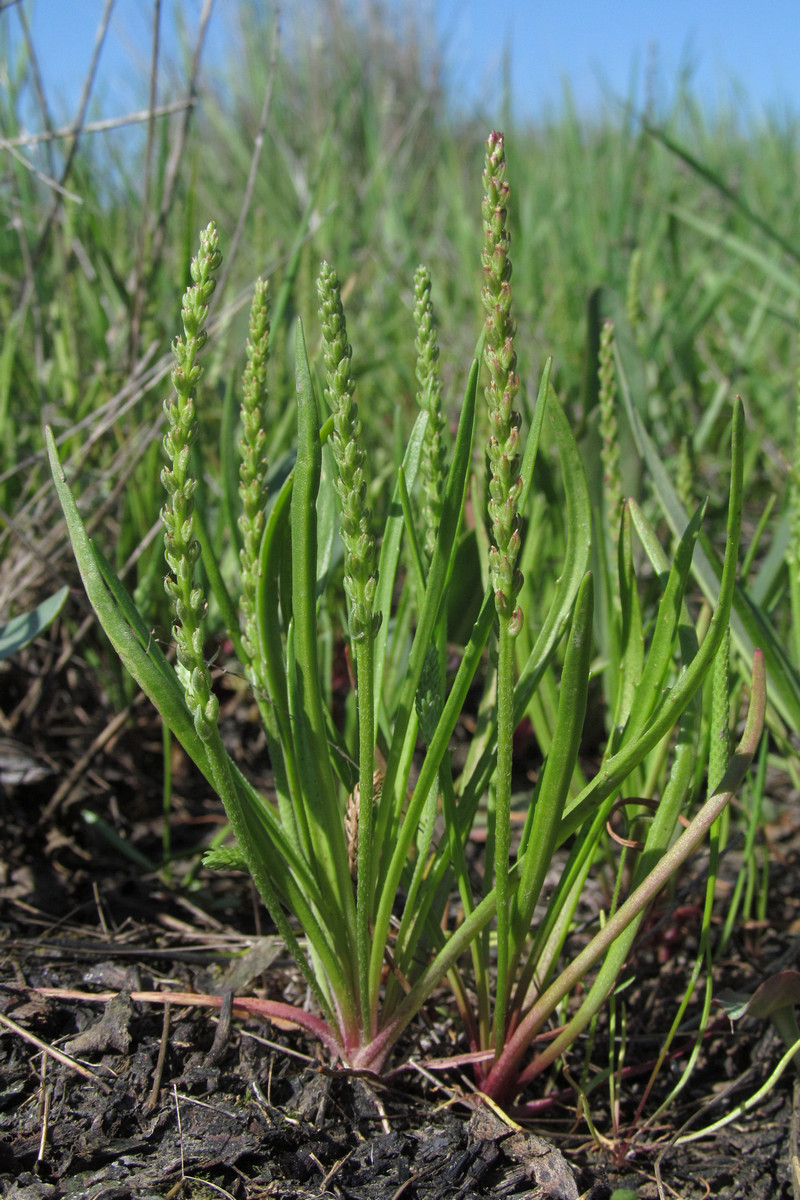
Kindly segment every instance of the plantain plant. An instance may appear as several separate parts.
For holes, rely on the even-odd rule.
[[[527,438],[519,415],[504,139],[494,132],[487,142],[483,215],[486,325],[479,346],[486,365],[488,436],[477,454],[479,360],[467,375],[452,447],[447,451],[430,276],[422,267],[414,280],[419,408],[380,529],[367,501],[375,494],[356,401],[346,323],[336,272],[324,263],[318,279],[324,386],[318,397],[301,320],[295,329],[296,445],[289,462],[267,464],[266,382],[269,345],[268,288],[259,282],[253,299],[241,411],[239,580],[227,580],[207,532],[214,514],[201,510],[193,468],[206,322],[221,257],[216,226],[204,229],[184,300],[164,440],[166,588],[174,615],[175,664],[164,655],[102,551],[89,538],[48,429],[46,435],[53,476],[87,595],[122,661],[221,798],[235,840],[208,854],[209,866],[247,869],[309,988],[307,1008],[266,1000],[264,1013],[293,1021],[318,1038],[333,1061],[382,1072],[399,1038],[446,977],[463,1019],[481,1091],[506,1104],[566,1049],[597,1012],[618,978],[647,907],[700,842],[742,778],[758,740],[765,703],[761,655],[754,657],[750,707],[742,739],[706,801],[691,808],[701,742],[702,684],[723,642],[733,596],[741,520],[743,425],[741,404],[732,413],[732,457],[726,551],[712,621],[701,639],[687,609],[686,592],[702,511],[694,513],[669,560],[635,502],[623,503],[615,536],[616,658],[604,667],[614,682],[613,727],[598,767],[583,786],[580,747],[594,658],[594,579],[589,571],[591,516],[588,488],[578,446],[544,369]],[[672,768],[643,843],[630,854],[610,912],[578,955],[568,952],[573,915],[611,817],[639,768],[655,752],[672,755]],[[259,707],[274,776],[275,799],[262,795],[243,776],[222,739],[206,640],[206,604],[198,560]],[[556,702],[548,753],[514,836],[513,731],[535,702],[544,680],[555,689]],[[526,538],[536,540],[537,456],[546,436],[557,446],[563,489],[563,536],[526,557]],[[356,720],[341,727],[332,719],[324,630],[335,628],[340,623],[353,671]],[[633,532],[659,583],[660,597],[651,627],[644,625],[634,567]],[[460,774],[451,763],[451,737],[479,693],[477,734]],[[558,1036],[531,1057],[530,1046],[552,1016],[592,976]],[[487,833],[481,880],[469,870],[468,841],[484,821]],[[558,884],[544,901],[545,874],[560,861]],[[460,643],[456,629],[467,611],[475,617]]]

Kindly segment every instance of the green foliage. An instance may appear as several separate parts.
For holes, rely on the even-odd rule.
[[[6,659],[29,643],[49,626],[61,610],[69,593],[69,589],[65,587],[39,604],[34,610],[0,623],[0,661]]]
[[[211,524],[192,465],[209,306],[221,260],[215,225],[204,229],[182,308],[183,336],[174,340],[173,399],[166,403],[164,541],[177,663],[171,667],[119,579],[88,537],[47,430],[53,474],[86,590],[116,651],[220,796],[237,842],[235,850],[216,849],[209,861],[228,867],[245,863],[320,1012],[292,1010],[296,1019],[352,1067],[382,1071],[399,1037],[444,977],[449,977],[476,1057],[476,1076],[484,1093],[506,1104],[577,1038],[613,989],[648,905],[724,811],[753,754],[764,716],[763,668],[755,654],[749,718],[737,752],[718,782],[676,841],[677,825],[708,750],[701,737],[703,682],[723,641],[733,599],[741,522],[743,451],[741,406],[734,409],[726,550],[712,621],[701,643],[684,601],[701,515],[686,524],[671,564],[639,509],[626,505],[618,561],[617,659],[608,666],[620,679],[614,721],[599,773],[573,795],[594,652],[588,489],[574,437],[544,373],[527,441],[512,403],[519,385],[510,314],[510,247],[502,134],[490,135],[484,201],[489,423],[487,519],[491,533],[488,587],[453,678],[445,688],[441,670],[458,547],[468,530],[467,492],[481,493],[474,453],[478,362],[470,370],[436,523],[411,503],[432,411],[423,408],[402,457],[377,554],[366,471],[370,456],[355,402],[350,348],[337,276],[324,262],[318,285],[329,421],[321,419],[301,321],[295,335],[296,455],[288,475],[271,485],[263,453],[267,441],[265,375],[267,328],[264,285],[257,285],[243,392],[240,484],[242,549],[240,580],[226,579],[205,532]],[[633,773],[677,735],[670,775],[621,900],[622,864],[612,912],[576,957],[566,948],[572,919],[613,805]],[[245,781],[222,742],[207,653],[207,603],[196,569],[201,560],[233,645],[258,696],[278,794],[272,803]],[[524,663],[515,655],[525,621],[519,604],[522,528],[536,496],[536,466],[546,422],[560,447],[567,520],[562,536],[539,548],[544,564],[561,559],[546,613]],[[512,731],[546,679],[557,695],[549,749],[512,852]],[[357,725],[336,728],[328,703],[319,640],[322,620],[341,630],[355,669]],[[481,735],[458,777],[450,763],[450,738],[474,687],[483,690]],[[662,591],[652,635],[644,627],[630,547],[634,524]],[[544,1023],[602,959],[563,1033],[531,1060],[528,1049]],[[489,825],[483,884],[476,892],[467,863],[466,844],[483,813]],[[339,623],[340,596],[329,567],[331,507],[344,551],[345,622]],[[543,903],[545,875],[563,846],[563,870],[551,898]],[[390,692],[383,686],[388,664],[404,659],[405,670]],[[426,527],[435,531],[428,562],[421,566]],[[406,897],[398,928],[391,928],[399,895]],[[452,922],[449,897],[459,895],[461,916]],[[467,576],[460,585],[480,590],[481,579]],[[432,374],[424,368],[426,397],[433,395]]]
[[[152,112],[141,130],[27,144],[36,59],[20,52],[0,102],[0,132],[15,151],[4,155],[0,298],[0,565],[9,590],[43,587],[36,556],[69,570],[42,469],[41,420],[53,426],[47,445],[86,590],[119,656],[223,799],[239,842],[215,862],[248,867],[325,1020],[298,1015],[334,1055],[381,1067],[403,1026],[447,974],[473,1050],[491,1054],[475,1070],[483,1089],[506,1097],[562,1052],[530,1059],[526,1039],[555,1013],[585,1024],[616,980],[639,917],[599,950],[589,1001],[571,992],[572,922],[588,874],[608,878],[610,928],[639,863],[666,862],[679,810],[698,818],[743,764],[743,751],[726,766],[719,734],[727,705],[731,726],[758,646],[770,680],[770,742],[791,771],[800,718],[799,440],[787,402],[796,347],[795,147],[790,126],[743,129],[724,113],[704,117],[687,89],[640,125],[611,111],[580,122],[567,98],[557,119],[513,130],[490,150],[487,228],[494,339],[486,338],[492,413],[501,413],[488,483],[474,355],[480,300],[475,282],[481,203],[473,122],[454,119],[442,103],[441,62],[421,21],[392,36],[379,20],[361,26],[349,6],[320,5],[325,39],[289,14],[279,49],[269,5],[239,5],[240,38],[218,91],[201,76],[181,84],[193,105],[167,119]],[[226,234],[226,258],[208,318],[189,311],[181,352],[208,326],[202,395],[186,389],[172,401],[167,527],[173,596],[164,593],[158,526],[163,381],[176,368],[167,348],[200,217],[212,211]],[[257,793],[233,765],[216,731],[211,659],[227,633],[255,695],[276,782],[275,805]],[[756,783],[744,795],[745,863],[718,943],[711,936],[712,868],[693,987],[732,935],[737,918],[763,912],[760,833],[769,747],[762,742]],[[640,831],[647,811],[620,802],[631,796],[660,799],[662,815],[641,847],[616,858],[604,831],[611,814]],[[358,687],[341,728],[330,715],[330,657],[346,640]],[[510,733],[526,720],[542,757],[533,788],[509,776]],[[730,682],[711,693],[710,673],[731,606]],[[241,409],[237,384],[246,305],[256,274],[272,278],[255,289]],[[453,772],[450,739],[466,711],[473,734],[465,763]],[[492,588],[522,617],[509,651]],[[318,263],[335,261],[342,288],[326,275],[326,312],[316,317]],[[484,881],[469,874],[474,830],[486,830]],[[116,696],[125,688],[100,641],[102,687]],[[181,648],[177,672],[158,645],[174,623]],[[734,584],[740,515],[754,534]],[[332,372],[335,418],[323,419],[321,379]],[[541,875],[552,859],[566,862],[551,899]],[[55,445],[80,495],[85,524],[55,460]],[[725,848],[725,822],[711,828],[712,856]],[[513,247],[515,340],[507,285]],[[458,926],[446,902],[456,894],[464,921]],[[734,466],[726,504],[728,442]]]

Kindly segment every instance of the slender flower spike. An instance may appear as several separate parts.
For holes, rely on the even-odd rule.
[[[484,358],[490,377],[486,392],[490,424],[488,454],[490,474],[488,507],[493,545],[490,549],[490,568],[498,615],[513,636],[521,629],[522,614],[516,600],[522,585],[522,577],[516,566],[520,545],[518,504],[522,483],[519,473],[520,414],[512,408],[519,385],[513,341],[515,325],[511,317],[511,264],[509,256],[510,238],[507,227],[507,208],[509,188],[505,178],[504,136],[494,131],[488,139],[483,180],[485,193],[482,207],[484,234],[482,301],[487,314]]]
[[[630,262],[626,290],[626,313],[629,325],[634,333],[638,346],[643,350],[646,339],[646,332],[641,301],[642,263],[642,249],[637,247],[633,252]]]
[[[428,413],[428,424],[422,448],[420,470],[425,494],[424,521],[424,550],[428,565],[432,560],[443,507],[446,472],[446,449],[444,439],[445,418],[442,409],[437,331],[431,295],[431,274],[425,266],[420,265],[415,272],[414,285],[415,304],[414,315],[417,332],[415,342],[417,354],[416,373],[420,388],[417,398],[419,406]],[[444,705],[443,673],[440,668],[439,649],[434,639],[428,647],[415,701],[421,737],[428,746],[432,740]]]
[[[616,410],[616,384],[614,354],[614,323],[606,319],[601,330],[599,354],[599,401],[601,444],[601,458],[603,469],[603,488],[606,522],[612,541],[616,544],[619,537],[619,522],[622,503],[622,489],[619,462],[620,456]]]
[[[372,614],[377,585],[376,545],[370,530],[371,513],[366,504],[367,485],[364,470],[365,453],[360,436],[361,430],[357,405],[353,400],[354,382],[350,373],[351,348],[348,342],[338,278],[332,267],[324,261],[317,284],[327,382],[325,396],[334,418],[332,448],[338,471],[335,487],[341,503],[341,535],[345,550],[344,588],[348,599],[350,632],[354,643],[373,636],[380,624],[380,614]]]
[[[429,419],[425,440],[422,449],[421,471],[424,484],[426,503],[424,514],[425,524],[425,548],[429,562],[432,556],[442,511],[446,470],[446,449],[443,438],[445,422],[441,401],[442,389],[439,366],[439,349],[437,343],[437,332],[431,295],[431,278],[429,270],[420,265],[415,272],[414,283],[415,304],[414,315],[417,331],[415,343],[417,354],[416,374],[420,387],[418,398],[419,407],[428,411]]]
[[[173,633],[177,648],[177,668],[198,735],[206,741],[213,732],[218,718],[218,702],[211,689],[211,677],[203,655],[203,622],[206,604],[202,589],[194,585],[194,567],[200,553],[199,543],[193,536],[193,516],[196,481],[189,471],[190,449],[198,433],[193,394],[203,371],[195,360],[207,337],[204,326],[208,313],[208,302],[215,288],[214,274],[221,262],[215,225],[211,223],[202,233],[200,254],[191,261],[191,276],[194,282],[184,294],[182,313],[184,336],[174,339],[173,350],[176,364],[171,377],[175,395],[163,403],[169,426],[163,443],[170,465],[164,467],[160,476],[169,498],[161,512],[164,534],[165,556],[168,568],[164,583],[176,618]]]
[[[243,399],[241,408],[242,436],[240,443],[240,497],[243,511],[238,520],[244,545],[240,553],[242,580],[241,610],[244,617],[243,645],[250,662],[251,682],[262,683],[259,667],[258,641],[255,616],[258,561],[265,520],[267,466],[265,457],[267,388],[266,379],[270,329],[269,316],[268,283],[259,279],[256,284],[250,315],[249,336],[246,349],[247,361],[243,377]]]

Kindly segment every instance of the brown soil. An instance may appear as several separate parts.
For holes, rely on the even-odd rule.
[[[798,1194],[797,1105],[788,1071],[759,1105],[711,1138],[678,1147],[670,1145],[686,1121],[701,1129],[757,1091],[781,1056],[772,1031],[751,1020],[732,1027],[715,1015],[690,1084],[656,1125],[645,1120],[680,1075],[690,1051],[699,1008],[693,1004],[640,1116],[636,1109],[692,966],[705,860],[698,859],[637,947],[628,988],[617,998],[616,1051],[626,1013],[625,1051],[613,1105],[607,1083],[590,1096],[594,1138],[564,1074],[522,1102],[543,1101],[522,1132],[475,1103],[468,1070],[431,1071],[429,1061],[463,1048],[446,993],[434,998],[386,1080],[330,1070],[304,1035],[242,1017],[230,999],[234,994],[303,1000],[289,962],[269,936],[243,879],[200,872],[188,887],[199,849],[223,824],[218,802],[177,753],[171,823],[173,852],[182,852],[171,881],[129,856],[161,862],[161,739],[147,705],[134,700],[126,721],[111,725],[110,708],[75,661],[54,671],[58,647],[43,645],[0,668],[0,780],[4,836],[0,868],[0,1194],[20,1200],[68,1197],[332,1197],[357,1200],[468,1200],[486,1197],[609,1198],[616,1187],[645,1198],[663,1196],[785,1200]],[[779,776],[774,777],[767,922],[737,931],[714,984],[749,991],[776,968],[795,965],[798,915],[796,799]],[[244,696],[232,686],[226,695],[225,729],[256,776],[266,767],[259,742],[242,746]],[[588,1078],[609,1064],[608,1016],[595,1031]],[[151,992],[215,996],[217,1008],[141,998]],[[582,1077],[586,1041],[569,1058],[571,1078]],[[735,850],[725,863],[728,880],[736,876]]]

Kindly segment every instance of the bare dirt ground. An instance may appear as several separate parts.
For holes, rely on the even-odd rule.
[[[754,1094],[780,1058],[781,1046],[768,1027],[747,1020],[733,1028],[716,1010],[690,1083],[667,1113],[649,1128],[642,1125],[678,1077],[690,1052],[698,1008],[693,1005],[639,1117],[643,1090],[691,969],[705,861],[698,860],[651,921],[631,963],[630,984],[617,1000],[615,1092],[606,1084],[591,1095],[594,1138],[564,1075],[551,1080],[548,1093],[522,1097],[543,1102],[535,1120],[519,1131],[476,1103],[468,1070],[433,1071],[429,1061],[464,1050],[446,991],[433,999],[386,1080],[331,1070],[302,1034],[247,1017],[233,997],[258,995],[302,1000],[297,979],[241,877],[196,873],[197,852],[224,824],[220,805],[177,752],[170,824],[174,851],[181,853],[171,880],[156,868],[162,861],[162,751],[160,727],[146,704],[134,699],[121,721],[74,657],[61,666],[55,640],[0,666],[0,788],[4,837],[0,854],[0,1194],[14,1199],[143,1197],[338,1197],[347,1200],[470,1200],[502,1196],[605,1200],[621,1187],[638,1197],[784,1200],[800,1194],[797,1152],[797,1095],[789,1071],[762,1102],[713,1137],[686,1145],[671,1144],[686,1121],[701,1129]],[[772,970],[797,964],[798,800],[778,774],[772,784],[767,920],[737,931],[714,984],[750,991]],[[233,685],[225,694],[225,731],[255,775],[266,769],[260,745],[247,742],[247,702]],[[592,1073],[609,1066],[609,1025],[605,1018],[595,1031]],[[720,887],[722,902],[738,867],[734,848]],[[569,1060],[573,1078],[583,1072],[584,1043]],[[619,1060],[622,1006],[626,1015],[624,1062]]]

